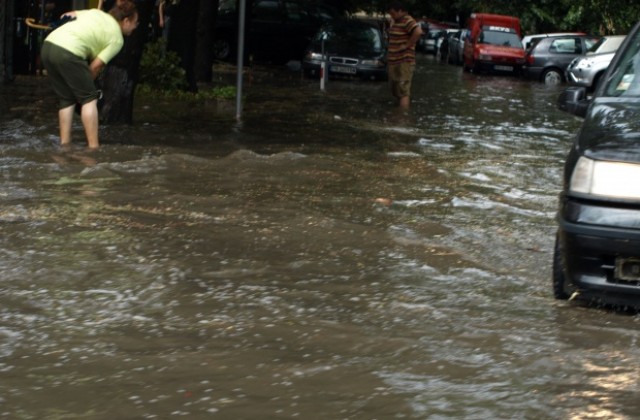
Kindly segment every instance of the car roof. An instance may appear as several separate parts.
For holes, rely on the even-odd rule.
[[[538,46],[543,44],[552,42],[558,39],[572,38],[591,39],[598,39],[602,38],[598,36],[594,36],[583,34],[567,34],[563,35],[556,35],[545,37],[533,38],[531,42],[530,49],[532,49]]]
[[[558,36],[582,35],[586,35],[586,33],[582,32],[554,32],[552,33],[543,33],[527,35],[523,37],[523,39],[542,38]]]
[[[537,34],[527,35],[522,38],[522,43],[525,48],[532,48],[542,39],[553,37],[570,36],[587,35],[583,32],[554,32],[552,33],[541,33]]]

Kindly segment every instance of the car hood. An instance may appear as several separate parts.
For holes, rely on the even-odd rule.
[[[344,56],[365,59],[369,59],[378,58],[385,55],[384,51],[369,47],[355,45],[337,42],[332,42],[325,46],[325,51],[331,56]],[[314,50],[318,52],[321,52],[321,47],[317,46]]]
[[[590,108],[578,138],[579,153],[596,160],[610,160],[634,163],[640,163],[640,99],[596,98]]]
[[[579,60],[586,59],[590,60],[593,62],[610,62],[613,58],[615,54],[615,52],[610,52],[606,53],[599,53],[601,54],[593,53],[587,54],[578,58]]]

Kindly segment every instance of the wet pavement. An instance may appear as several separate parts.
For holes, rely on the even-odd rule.
[[[550,281],[556,210],[563,160],[581,120],[556,110],[555,101],[562,87],[550,87],[514,78],[474,75],[423,56],[418,63],[412,108],[406,114],[393,106],[386,83],[330,82],[323,93],[318,83],[282,69],[256,69],[246,87],[243,120],[235,121],[235,103],[178,104],[169,100],[138,101],[132,127],[102,127],[100,151],[86,152],[80,126],[75,126],[76,146],[70,151],[58,149],[54,100],[41,81],[20,78],[14,86],[0,88],[0,136],[2,187],[0,195],[0,418],[38,419],[87,418],[230,418],[382,419],[399,418],[577,418],[632,419],[640,412],[639,316],[553,300]]]

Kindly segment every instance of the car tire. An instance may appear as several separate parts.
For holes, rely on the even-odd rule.
[[[232,45],[228,38],[218,38],[213,43],[213,55],[214,59],[222,61],[227,61],[231,59],[233,54],[232,53]]]
[[[561,248],[559,238],[556,236],[553,259],[552,274],[552,282],[554,299],[565,300],[569,299],[568,287],[565,273]]]
[[[561,72],[557,69],[548,69],[544,71],[542,77],[542,81],[547,85],[553,86],[561,84],[563,81],[563,77]]]

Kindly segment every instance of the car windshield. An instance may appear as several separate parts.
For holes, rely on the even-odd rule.
[[[594,44],[588,49],[587,53],[604,53],[616,51],[624,39],[623,37],[616,37],[612,38],[608,37],[603,37]]]
[[[486,44],[504,46],[519,48],[522,48],[522,44],[519,38],[515,33],[511,33],[502,31],[498,31],[484,30],[481,34],[479,39],[479,43]]]
[[[332,26],[320,31],[316,36],[316,43],[320,43],[324,40],[325,44],[325,48],[330,48],[334,46],[342,46],[347,45],[351,48],[366,51],[374,51],[379,52],[383,50],[383,41],[380,33],[375,27],[357,26]]]
[[[441,30],[430,30],[428,33],[427,38],[431,39],[435,39],[439,37],[441,34]]]
[[[623,52],[615,67],[611,69],[612,71],[611,76],[606,82],[604,93],[605,96],[609,96],[640,97],[640,31],[637,31]]]

